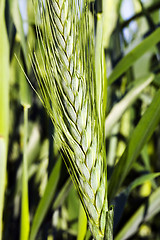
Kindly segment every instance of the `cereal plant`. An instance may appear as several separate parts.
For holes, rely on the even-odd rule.
[[[159,229],[160,219],[160,189],[159,185],[160,167],[159,161],[160,124],[160,54],[159,1],[121,0],[36,0],[14,1],[1,0],[0,5],[0,180],[0,240],[13,239],[29,240],[40,239],[116,240],[131,239],[158,239],[160,235]]]

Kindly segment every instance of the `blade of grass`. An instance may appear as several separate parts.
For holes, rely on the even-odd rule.
[[[124,57],[123,58],[116,66],[111,74],[108,79],[108,84],[111,84],[119,77],[130,67],[132,66],[134,62],[138,59],[144,54],[157,44],[160,40],[160,28],[159,28],[153,32],[150,36],[145,39],[136,47]]]
[[[113,167],[115,162],[116,156],[118,155],[116,155],[118,141],[118,135],[120,127],[120,126],[119,122],[118,124],[116,124],[113,128],[111,132],[111,136],[109,140],[108,148],[107,159],[107,163],[109,167]]]
[[[0,41],[0,240],[2,239],[3,214],[4,200],[5,193],[6,173],[7,156],[8,144],[9,119],[9,68],[10,70],[9,61],[9,46],[6,28],[5,17],[5,0],[1,0],[3,1],[0,1],[0,30],[1,34]]]
[[[150,181],[160,176],[160,173],[149,173],[151,174],[146,174],[140,177],[139,177],[135,180],[123,191],[117,196],[114,202],[115,207],[114,218],[114,229],[115,229],[120,221],[122,215],[129,196],[129,195],[133,189],[143,184],[147,181]]]
[[[85,240],[90,240],[91,238],[91,233],[88,228],[86,235]]]
[[[109,184],[108,190],[110,201],[114,197],[117,191],[121,185],[132,167],[133,164],[137,158],[146,142],[148,141],[156,127],[160,119],[160,90],[158,90],[152,102],[148,108],[139,122],[132,135],[129,142],[127,147],[119,161],[116,166],[111,177]]]
[[[79,208],[79,198],[78,194],[74,185],[72,183],[72,187],[66,200],[68,216],[68,221],[70,222],[69,231],[76,234],[77,235],[78,228],[78,224]],[[74,220],[76,219],[77,221]],[[84,227],[85,229],[85,226]]]
[[[19,82],[20,86],[20,100],[21,104],[24,108],[28,108],[27,109],[31,107],[31,90],[29,85],[26,79],[24,73],[23,75],[23,70],[22,72],[20,68]],[[20,62],[20,66],[23,66],[22,62],[21,64]]]
[[[135,213],[127,222],[125,225],[115,238],[115,240],[127,239],[134,234],[137,230],[142,221],[146,221],[150,219],[156,215],[160,210],[160,187],[155,191],[154,191],[148,199],[146,204],[143,204]]]
[[[119,120],[128,107],[132,105],[135,100],[144,89],[145,88],[154,80],[154,76],[153,74],[149,74],[151,75],[145,77],[142,79],[137,80],[135,85],[126,95],[121,101],[114,106],[109,114],[106,119],[105,124],[105,136],[108,136],[113,127]]]
[[[83,207],[81,203],[80,202],[79,212],[78,225],[78,229],[77,240],[84,240],[85,236],[86,236],[87,228],[87,219],[86,214]]]
[[[69,190],[70,192],[72,186],[72,182],[70,178],[69,178],[59,193],[54,202],[52,207],[53,209],[54,210],[58,208],[62,205],[66,198],[69,193]]]
[[[111,205],[108,212],[107,210],[107,216],[106,214],[107,221],[106,219],[107,223],[105,231],[105,238],[103,239],[108,240],[113,240],[113,222],[114,210],[112,206]]]
[[[59,158],[50,175],[45,191],[43,196],[39,203],[34,216],[33,221],[31,228],[30,235],[30,240],[34,240],[36,236],[40,226],[45,216],[53,198],[60,176],[60,172],[62,160],[63,159]]]
[[[127,189],[128,193],[130,193],[134,188],[143,184],[144,182],[153,180],[155,178],[159,177],[160,175],[159,171],[158,173],[154,173],[146,174],[140,177],[135,180],[129,185]]]

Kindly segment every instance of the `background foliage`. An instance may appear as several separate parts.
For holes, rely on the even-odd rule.
[[[114,226],[114,239],[160,239],[160,182],[158,177],[160,170],[160,89],[160,2],[155,0],[113,0],[102,1],[91,1],[96,13],[101,12],[103,6],[104,11],[103,32],[103,45],[105,49],[105,54],[108,84],[108,91],[106,115],[106,147],[108,167],[108,179],[109,183],[108,192],[110,203],[115,205]],[[20,66],[20,64],[37,90],[37,85],[29,58],[29,52],[38,51],[35,27],[35,19],[32,1],[1,0],[0,5],[0,239],[79,239],[91,239],[90,233],[87,229],[87,221],[79,200],[64,163],[60,157],[56,141],[56,132],[38,98],[27,82]]]

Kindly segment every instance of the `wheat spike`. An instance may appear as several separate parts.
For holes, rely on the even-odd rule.
[[[47,110],[59,134],[62,149],[69,157],[70,161],[69,165],[71,172],[89,221],[89,226],[95,240],[104,239],[104,234],[106,222],[107,200],[107,183],[105,163],[105,157],[103,128],[97,113],[96,96],[96,92],[94,58],[94,49],[93,30],[90,26],[89,9],[88,4],[86,0],[46,0],[44,6],[42,0],[39,9],[42,28],[37,27],[37,32],[41,54],[40,61],[35,54],[32,59],[36,76],[39,84],[43,103]]]

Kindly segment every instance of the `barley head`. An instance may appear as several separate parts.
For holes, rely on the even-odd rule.
[[[48,112],[55,126],[58,133],[61,145],[61,149],[69,156],[69,165],[68,167],[71,172],[72,178],[76,186],[82,203],[87,214],[89,226],[94,238],[98,240],[104,239],[104,234],[106,222],[106,213],[108,209],[107,202],[107,181],[105,161],[104,132],[104,127],[103,120],[98,111],[99,111],[96,101],[97,94],[102,94],[96,92],[96,88],[94,44],[94,33],[93,20],[89,10],[89,3],[85,0],[46,0],[45,4],[40,0],[39,5],[39,13],[41,25],[37,27],[37,33],[41,54],[40,61],[35,53],[31,56],[35,73],[37,78],[41,94],[41,100]]]

